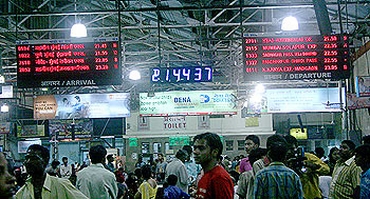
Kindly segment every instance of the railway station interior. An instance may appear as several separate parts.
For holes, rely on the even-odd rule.
[[[0,148],[16,161],[23,162],[28,145],[36,143],[49,147],[51,159],[60,160],[65,156],[72,162],[81,163],[87,160],[89,148],[97,144],[104,145],[120,164],[130,171],[141,156],[145,162],[163,153],[167,159],[173,158],[177,150],[192,143],[192,138],[199,133],[213,132],[222,136],[224,147],[223,155],[234,157],[245,153],[244,140],[247,135],[257,135],[261,140],[261,146],[265,146],[266,138],[272,134],[293,135],[308,152],[319,146],[324,148],[326,154],[343,140],[349,139],[360,145],[362,137],[370,134],[370,2],[358,0],[313,0],[107,0],[55,0],[9,1],[1,0],[0,5],[0,35],[1,133]],[[282,23],[286,17],[296,17],[297,27],[286,30]],[[74,23],[87,29],[76,31],[87,35],[72,35],[71,30]],[[76,113],[72,113],[71,107],[78,109]],[[362,83],[367,89],[361,90]]]

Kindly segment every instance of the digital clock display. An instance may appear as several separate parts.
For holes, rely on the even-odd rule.
[[[48,87],[86,86],[95,86],[121,84],[122,78],[122,71],[119,62],[119,43],[117,38],[102,38],[97,39],[75,42],[68,40],[27,41],[18,41],[16,46],[17,68],[17,86],[21,88]]]
[[[243,37],[243,44],[244,68],[244,74],[245,80],[250,81],[277,80],[292,80],[315,79],[331,79],[336,80],[349,78],[350,75],[348,35],[329,35],[325,36],[317,35],[313,36],[276,37]]]
[[[183,83],[204,82],[211,82],[212,80],[212,68],[208,66],[198,66],[194,67],[181,67],[161,68],[159,67],[150,69],[151,78],[151,82],[154,83]]]

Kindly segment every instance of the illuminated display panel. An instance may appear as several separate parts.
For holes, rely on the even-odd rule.
[[[46,87],[90,86],[109,85],[121,84],[122,78],[122,73],[119,62],[119,44],[117,38],[99,38],[101,39],[72,41],[70,40],[61,40],[21,41],[17,42],[16,50],[17,62],[17,86],[23,88]]]
[[[336,80],[349,78],[350,73],[349,60],[349,48],[347,35],[333,35],[325,36],[315,35],[313,36],[276,37],[243,37],[243,44],[244,68],[244,76],[246,81],[281,80],[292,80],[315,79],[332,79]]]
[[[212,80],[212,68],[208,66],[204,67],[202,66],[199,66],[195,67],[181,67],[161,68],[157,67],[155,68],[151,68],[150,70],[151,78],[151,82],[154,83],[183,83],[204,82],[211,82]]]

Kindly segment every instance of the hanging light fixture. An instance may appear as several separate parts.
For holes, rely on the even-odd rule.
[[[139,71],[138,70],[134,70],[130,72],[129,75],[129,79],[133,80],[137,80],[141,79],[141,75]]]
[[[5,113],[9,112],[9,107],[6,103],[4,104],[0,107],[0,111],[3,113]]]
[[[87,37],[87,30],[85,25],[78,22],[79,23],[77,23],[72,26],[70,36],[72,37],[79,38],[83,37]]]
[[[73,37],[78,38],[87,37],[87,30],[85,25],[80,22],[77,21],[77,15],[75,15],[75,23],[72,27],[71,29],[70,36]],[[75,1],[75,13],[77,10],[77,5],[76,0]]]
[[[298,20],[296,18],[292,16],[287,16],[289,17],[285,17],[282,21],[281,28],[281,30],[286,31],[291,31],[298,30],[299,28]]]

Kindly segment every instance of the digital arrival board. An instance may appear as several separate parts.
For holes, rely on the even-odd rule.
[[[45,40],[17,41],[16,51],[17,63],[17,86],[21,88],[50,87],[88,86],[112,85],[121,84],[122,80],[122,71],[119,62],[119,45],[118,38],[97,38],[99,39],[59,40]]]
[[[244,68],[244,77],[246,81],[263,81],[286,80],[321,79],[329,79],[336,80],[349,78],[350,73],[349,58],[349,47],[347,35],[328,35],[326,36],[316,35],[310,36],[299,36],[267,37],[243,37],[243,44]]]

